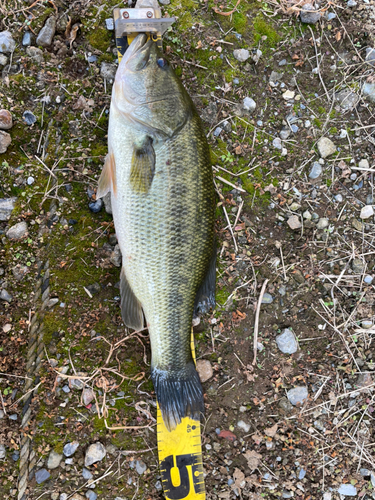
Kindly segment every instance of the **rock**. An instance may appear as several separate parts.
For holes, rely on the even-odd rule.
[[[114,249],[112,253],[111,252],[110,262],[116,267],[120,267],[121,265],[122,260],[122,256],[120,248],[118,244],[116,244]]]
[[[159,3],[163,5],[170,5],[170,0],[159,0]]]
[[[0,111],[0,129],[3,130],[9,130],[13,126],[13,122],[11,113],[8,110],[2,109]]]
[[[283,73],[274,71],[272,71],[270,76],[269,78],[269,82],[272,83],[276,83],[276,82],[281,80],[283,76]]]
[[[101,198],[98,199],[89,203],[89,205],[88,205],[91,212],[95,213],[99,213],[102,209],[104,204]]]
[[[8,64],[8,60],[7,56],[4,56],[6,55],[0,53],[0,66],[4,66]]]
[[[40,484],[50,478],[50,474],[47,470],[43,468],[44,469],[40,469],[35,472],[35,479],[38,484]]]
[[[357,488],[353,485],[349,483],[345,483],[340,486],[337,491],[338,491],[339,494],[346,496],[357,496]]]
[[[373,381],[372,377],[370,373],[361,373],[358,377],[357,379],[355,388],[357,388],[361,389],[361,392],[370,393],[371,393],[371,390],[367,388],[373,385]]]
[[[86,500],[86,498],[78,493],[74,493],[76,494],[73,494],[73,496],[69,496],[69,500]],[[66,498],[68,498],[67,496]]]
[[[286,90],[282,95],[283,99],[285,100],[289,100],[294,99],[295,95],[295,93],[294,91]]]
[[[38,35],[36,40],[36,44],[41,46],[44,47],[48,47],[51,45],[53,38],[55,34],[56,26],[56,17],[52,16],[48,18],[43,27],[40,31]]]
[[[86,452],[85,459],[85,465],[86,467],[91,465],[97,462],[102,460],[106,455],[106,450],[102,443],[98,442],[94,443],[94,444],[90,445]]]
[[[100,73],[103,78],[107,80],[114,80],[117,69],[117,65],[109,63],[104,61],[101,65]]]
[[[113,18],[109,18],[105,19],[105,21],[107,30],[111,30],[110,31],[114,30],[114,22]]]
[[[340,202],[344,201],[343,200],[343,198],[341,194],[338,194],[334,196],[335,201]]]
[[[4,444],[0,444],[0,459],[4,459],[6,455],[6,450]]]
[[[316,12],[315,8],[312,4],[308,3],[304,5],[303,5],[301,10],[300,11],[300,18],[303,23],[310,24],[315,24],[319,21],[321,17],[321,13],[320,12]]]
[[[290,135],[290,129],[284,129],[282,130],[281,130],[279,135],[282,140],[286,140]]]
[[[362,222],[361,222],[356,219],[352,219],[351,223],[354,228],[358,231],[362,231],[363,230],[363,226]]]
[[[348,0],[347,5],[349,7],[355,7],[357,4],[358,3],[354,0]]]
[[[89,490],[87,491],[86,491],[85,495],[88,500],[96,500],[98,496],[93,490]]]
[[[362,207],[360,215],[361,220],[362,219],[366,219],[374,215],[374,211],[372,205],[367,205],[363,207]]]
[[[287,392],[287,395],[288,399],[292,405],[302,404],[307,398],[308,396],[308,392],[307,387],[303,386],[299,386],[292,389]]]
[[[1,130],[0,131],[0,154],[4,153],[8,150],[7,149],[11,143],[11,137],[8,133]]]
[[[230,431],[228,430],[221,430],[219,434],[218,435],[219,438],[226,439],[233,442],[234,441],[237,439],[236,435]]]
[[[43,51],[40,49],[36,47],[31,46],[26,49],[26,54],[34,61],[39,64],[43,63],[44,61]]]
[[[66,444],[63,449],[63,452],[66,457],[69,457],[73,455],[79,446],[79,442],[78,441],[74,441]]]
[[[8,239],[13,240],[20,239],[28,235],[28,227],[26,222],[22,221],[9,228],[7,232],[6,233],[6,237],[7,235]]]
[[[86,287],[89,292],[93,295],[100,292],[101,291],[101,287],[99,283],[94,283],[90,285],[89,285]]]
[[[82,394],[82,399],[83,403],[85,406],[89,405],[94,398],[94,393],[92,389],[90,388],[84,388]]]
[[[325,158],[331,155],[337,151],[336,147],[332,141],[329,138],[323,137],[317,143],[319,153],[322,158]]]
[[[249,97],[244,97],[242,105],[244,110],[248,112],[248,113],[252,113],[256,108],[256,104],[254,100],[253,99]]]
[[[335,98],[338,102],[339,103],[342,110],[345,111],[353,110],[358,103],[360,99],[360,97],[355,93],[350,90],[346,89],[345,89],[335,94]]]
[[[271,304],[273,302],[273,298],[270,294],[266,292],[266,294],[265,292],[262,298],[262,302],[260,303],[265,304]]]
[[[366,55],[365,59],[370,65],[375,66],[375,49],[373,48],[367,47],[366,50]]]
[[[22,41],[22,45],[26,47],[30,46],[31,44],[32,38],[31,40],[31,35],[30,31],[25,31]]]
[[[5,415],[3,410],[0,410],[0,419],[3,419]]]
[[[316,226],[318,230],[323,230],[328,227],[329,223],[329,220],[326,218],[320,218],[319,221]]]
[[[27,110],[23,113],[23,118],[25,123],[30,126],[34,124],[37,120],[36,116],[31,112],[32,111]]]
[[[11,414],[10,416],[9,414],[9,419],[15,421],[18,419],[18,415],[16,414]]]
[[[279,402],[279,406],[285,413],[289,413],[293,408],[293,407],[286,397],[282,397]]]
[[[317,179],[322,173],[322,165],[318,162],[314,162],[310,171],[309,176],[310,179]]]
[[[366,277],[365,275],[364,282],[367,284],[371,284],[373,280],[373,276],[367,275]]]
[[[210,102],[207,107],[204,108],[201,114],[202,119],[207,122],[211,124],[215,121],[218,113],[218,109],[216,103],[214,102]]]
[[[272,143],[273,145],[276,149],[280,149],[281,151],[282,147],[282,143],[280,138],[276,137],[273,141]]]
[[[365,268],[363,261],[359,258],[354,258],[352,262],[352,268],[354,273],[358,274],[362,274]]]
[[[6,302],[10,303],[12,300],[12,296],[6,291],[8,290],[2,289],[0,293],[0,299]]]
[[[147,466],[143,461],[139,460],[137,460],[135,464],[136,471],[141,475],[147,470]]]
[[[287,222],[290,228],[294,230],[297,230],[301,228],[302,226],[301,222],[299,217],[295,215],[291,215],[293,216],[290,216]]]
[[[17,281],[22,281],[22,280],[27,273],[28,273],[29,269],[27,266],[24,266],[20,264],[18,264],[12,268],[12,272],[14,276]]]
[[[47,462],[47,468],[50,469],[54,469],[58,467],[63,457],[63,455],[56,452],[52,450],[49,455]]]
[[[93,474],[88,470],[89,469],[83,468],[82,473],[83,478],[86,480],[92,479],[93,478]]]
[[[250,430],[250,425],[242,420],[240,420],[239,422],[238,420],[237,426],[245,432],[248,433]]]
[[[370,168],[369,161],[367,159],[363,159],[359,161],[358,166],[360,168],[364,169],[368,169]]]
[[[12,211],[13,211],[17,198],[13,197],[14,198],[1,198],[0,201],[0,221],[7,221],[10,219]]]
[[[218,137],[221,133],[224,130],[220,127],[216,127],[216,128],[213,133],[214,137]]]
[[[213,375],[213,369],[211,364],[209,360],[198,360],[196,364],[196,368],[199,375],[199,377],[202,383],[205,382],[210,379]]]
[[[82,390],[83,389],[85,385],[85,381],[83,379],[77,378],[73,378],[69,380],[69,386],[74,389],[78,390]],[[87,377],[87,373],[85,372],[77,372],[76,376],[77,375],[79,377]]]
[[[287,354],[291,354],[295,353],[298,349],[298,344],[296,338],[294,334],[290,329],[286,328],[287,329],[284,329],[283,333],[277,336],[276,338],[276,342],[280,351]]]
[[[3,327],[3,329],[2,327],[4,333],[8,333],[12,328],[12,325],[10,323],[6,323]]]
[[[15,50],[16,44],[17,43],[13,40],[11,32],[7,31],[4,31],[0,32],[0,53],[11,53]]]
[[[250,56],[250,54],[248,50],[246,49],[237,49],[233,51],[233,55],[235,59],[241,62],[245,62]]]
[[[375,83],[364,83],[363,87],[362,88],[362,93],[364,97],[368,100],[373,103],[375,103]]]

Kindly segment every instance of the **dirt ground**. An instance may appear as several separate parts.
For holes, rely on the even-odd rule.
[[[223,1],[166,0],[162,14],[176,17],[176,22],[164,38],[164,50],[193,99],[202,118],[211,149],[217,195],[216,228],[218,240],[217,307],[194,328],[198,361],[207,360],[210,378],[204,384],[206,412],[202,425],[202,446],[207,499],[338,499],[347,497],[375,498],[374,368],[375,302],[375,228],[374,224],[375,120],[375,2],[370,0],[315,4],[322,17],[312,25],[300,21],[301,1]],[[0,1],[0,31],[9,30],[16,44],[0,61],[0,107],[12,113],[11,143],[0,156],[0,199],[14,198],[14,210],[0,220],[0,495],[2,499],[102,500],[163,499],[157,458],[155,397],[150,379],[150,347],[147,332],[132,334],[122,324],[119,305],[119,256],[111,214],[94,196],[107,148],[106,138],[111,89],[117,62],[113,30],[106,27],[114,6],[126,6],[111,0]],[[51,17],[58,20],[51,43],[43,47],[35,38]],[[101,443],[106,454],[100,461],[85,467],[86,452],[93,443]],[[276,341],[286,330],[292,341],[294,353],[282,353]],[[20,238],[12,239],[8,230],[25,221]],[[74,441],[80,445],[71,457],[64,446]],[[322,137],[331,140],[329,153],[321,152]],[[304,395],[300,403],[291,402],[296,388]],[[26,467],[22,458],[28,445]]]

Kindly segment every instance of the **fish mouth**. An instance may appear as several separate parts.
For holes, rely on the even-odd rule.
[[[138,71],[143,69],[147,64],[149,60],[152,53],[156,51],[156,45],[151,39],[147,40],[147,34],[141,33],[134,39],[125,55],[127,59],[126,64],[127,68],[133,71]]]

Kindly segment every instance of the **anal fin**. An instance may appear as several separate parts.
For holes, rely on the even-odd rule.
[[[216,303],[215,298],[216,274],[216,259],[217,255],[216,246],[216,238],[214,238],[214,241],[212,253],[207,271],[205,276],[198,290],[196,297],[194,309],[194,317],[197,317],[198,315],[206,313],[210,308],[214,309]]]
[[[124,322],[126,326],[135,330],[139,330],[143,329],[144,324],[144,320],[142,308],[141,304],[134,294],[129,284],[124,271],[122,267],[120,275],[121,308],[122,317]]]
[[[111,191],[116,195],[117,194],[116,175],[116,167],[115,160],[113,152],[109,152],[106,157],[105,163],[98,183],[98,187],[96,195],[96,198],[101,198]]]

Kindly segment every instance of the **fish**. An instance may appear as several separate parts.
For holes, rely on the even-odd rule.
[[[119,64],[113,85],[108,130],[108,152],[98,184],[97,199],[110,192],[115,230],[122,255],[122,266],[120,275],[121,313],[125,326],[140,331],[146,322],[151,344],[151,377],[165,426],[171,432],[186,416],[198,421],[204,410],[203,390],[191,353],[191,331],[193,318],[215,307],[216,248],[214,231],[215,195],[209,148],[200,117],[190,97],[169,63],[153,41],[141,32],[133,41]]]

